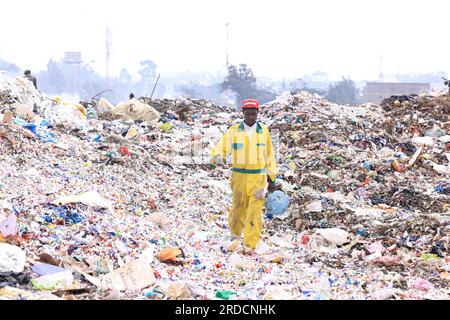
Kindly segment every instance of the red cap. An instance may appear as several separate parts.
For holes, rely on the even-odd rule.
[[[245,99],[244,101],[243,99],[242,109],[258,109],[259,111],[260,104],[258,100],[254,99]]]

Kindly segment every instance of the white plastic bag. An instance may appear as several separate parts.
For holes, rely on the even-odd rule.
[[[0,272],[22,272],[24,269],[26,259],[26,255],[24,251],[16,246],[4,243],[0,243]]]
[[[316,230],[316,233],[320,235],[332,244],[335,245],[341,245],[347,242],[348,235],[349,235],[347,231],[337,228],[328,228],[326,229],[320,229]]]
[[[260,239],[255,248],[255,252],[260,255],[265,253],[271,248],[261,239]]]
[[[104,208],[108,209],[112,212],[112,202],[108,200],[103,198],[98,192],[94,190],[95,191],[90,191],[79,195],[73,196],[64,196],[52,202],[52,204],[57,205],[64,205],[70,203],[82,203],[88,205],[88,206]]]
[[[39,277],[31,280],[34,287],[39,290],[45,290],[66,289],[74,282],[74,278],[71,271],[64,271]]]
[[[234,252],[230,257],[230,265],[240,269],[243,269],[244,267],[244,262],[242,258],[239,253]]]

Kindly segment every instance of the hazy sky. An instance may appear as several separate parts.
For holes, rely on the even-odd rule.
[[[139,0],[116,1],[90,0],[6,0],[1,3],[2,14],[0,20],[0,58],[34,70],[44,69],[50,57],[58,59],[63,57],[65,51],[81,51],[83,60],[90,63],[101,73],[105,73],[105,44],[106,25],[112,29],[112,54],[111,61],[113,73],[117,74],[122,67],[126,67],[131,73],[138,71],[140,60],[151,59],[158,65],[158,70],[164,74],[184,70],[216,72],[225,65],[226,49],[226,31],[225,22],[229,22],[229,54],[230,64],[246,63],[252,68],[256,76],[281,77],[296,77],[318,70],[327,71],[334,80],[347,75],[356,80],[377,78],[382,64],[384,74],[433,72],[441,70],[450,74],[450,45],[449,5],[447,0],[272,0],[163,0],[159,1]]]

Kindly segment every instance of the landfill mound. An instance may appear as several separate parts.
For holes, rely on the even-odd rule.
[[[431,95],[404,95],[402,96],[392,96],[383,100],[380,104],[385,112],[386,123],[388,127],[387,129],[389,133],[403,134],[401,133],[431,136],[444,136],[446,131],[450,126],[450,95],[439,95],[435,96]],[[439,127],[440,123],[444,130],[434,127]]]
[[[105,119],[99,116],[99,102],[71,103],[47,99],[21,79],[0,78],[0,299],[346,299],[449,299],[449,137],[444,118],[434,118],[433,136],[406,130],[389,132],[386,125],[393,110],[376,105],[352,107],[333,104],[318,96],[304,92],[283,95],[262,107],[261,120],[270,127],[277,152],[279,176],[283,189],[291,198],[287,212],[281,216],[265,217],[262,240],[254,252],[244,248],[239,240],[230,240],[227,225],[227,215],[231,200],[229,164],[215,171],[208,170],[209,151],[229,126],[239,120],[240,113],[200,100],[139,100],[160,113],[160,121],[152,123],[125,118]],[[419,123],[431,114],[421,108],[411,113]],[[26,115],[18,104],[29,106]],[[436,104],[447,97],[437,96]]]

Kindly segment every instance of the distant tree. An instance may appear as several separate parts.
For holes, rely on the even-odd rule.
[[[131,84],[132,80],[132,78],[130,74],[127,70],[128,69],[122,68],[119,75],[119,82],[120,82],[124,84]]]
[[[136,92],[133,92],[132,77],[131,75],[126,68],[122,68],[119,74],[118,80],[115,87],[114,86],[114,91],[116,92],[119,97],[123,97],[121,100],[125,99],[125,97],[129,97],[129,93],[140,94]]]
[[[80,99],[83,100],[89,100],[101,92],[105,90],[105,89],[106,88],[97,82],[92,81],[90,82],[84,82],[81,87],[80,94]]]
[[[233,66],[235,65],[230,65],[228,69],[228,74],[222,84],[222,90],[224,91],[230,89],[236,92],[238,100],[241,101],[246,98],[250,97],[256,90],[256,78],[250,68],[248,68],[246,64],[240,64],[239,67]]]
[[[330,86],[326,97],[329,101],[340,104],[352,104],[356,103],[357,96],[358,92],[354,81],[347,79],[343,77],[342,80],[333,85]]]
[[[140,62],[141,67],[142,67],[138,72],[141,77],[142,78],[155,77],[156,73],[157,65],[151,60],[145,60]]]
[[[150,95],[152,88],[153,80],[156,80],[156,73],[157,65],[151,60],[145,60],[140,62],[141,68],[138,72],[141,78],[138,83],[137,86],[138,90],[137,94],[140,94],[144,96],[149,95]]]
[[[0,60],[0,71],[5,71],[9,74],[17,74],[20,72],[20,68],[16,65],[14,63],[10,63],[1,59]]]
[[[256,84],[256,80],[257,80],[252,71],[246,64],[241,64],[237,67],[231,64],[228,69],[228,74],[224,80],[221,84],[222,91],[229,89],[233,90],[237,95],[238,105],[245,99],[250,98],[255,98],[259,100],[263,103],[273,100],[276,96],[274,93],[267,89],[258,88]]]
[[[85,82],[102,82],[103,80],[101,76],[97,73],[95,71],[90,65],[86,64],[82,64],[78,72],[79,77],[79,81],[82,85]]]
[[[50,59],[47,64],[47,69],[38,73],[37,77],[38,79],[38,85],[41,90],[48,93],[61,93],[65,91],[66,87],[66,83],[64,75],[59,64],[56,60]]]
[[[178,89],[181,94],[187,98],[195,99],[199,99],[203,98],[203,95],[198,91],[198,86],[194,85],[186,86],[188,85],[184,85],[178,88]]]

